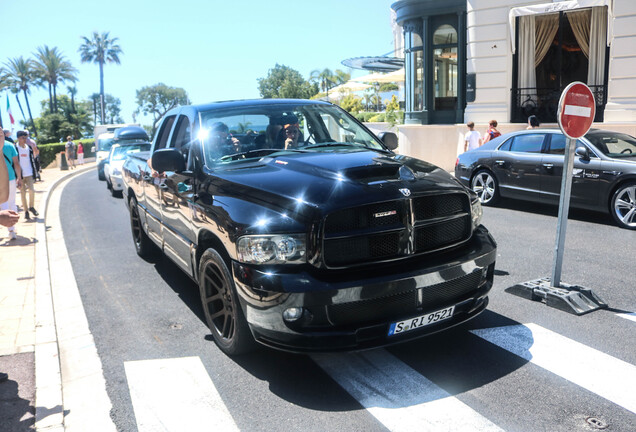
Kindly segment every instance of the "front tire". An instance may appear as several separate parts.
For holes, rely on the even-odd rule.
[[[199,286],[202,303],[207,324],[218,347],[225,353],[230,356],[242,354],[253,350],[256,345],[238,300],[232,276],[224,260],[215,249],[207,249],[202,256],[199,268]]]
[[[134,197],[130,199],[130,214],[131,230],[136,252],[141,258],[150,258],[154,256],[157,250],[156,246],[154,244],[143,229],[139,213],[138,203]]]
[[[486,170],[481,170],[476,173],[471,182],[471,188],[478,196],[482,205],[494,205],[499,199],[499,188],[497,180],[491,172]]]
[[[621,185],[615,192],[611,200],[610,211],[616,222],[621,228],[636,230],[636,182],[632,182]]]

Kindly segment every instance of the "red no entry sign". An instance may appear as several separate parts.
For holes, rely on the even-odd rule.
[[[581,137],[589,131],[595,116],[595,102],[593,94],[586,84],[579,82],[573,82],[565,88],[560,98],[558,112],[558,123],[563,133],[570,138],[576,139]]]

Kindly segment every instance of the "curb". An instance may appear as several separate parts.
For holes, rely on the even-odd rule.
[[[82,174],[96,167],[92,166],[72,171],[55,180],[42,198],[44,223],[36,227],[35,264],[35,375],[36,379],[35,410],[35,430],[45,432],[70,430],[67,416],[71,411],[65,404],[64,384],[68,384],[64,375],[76,369],[76,365],[69,365],[66,356],[73,362],[72,342],[62,339],[65,330],[59,326],[68,320],[69,314],[56,314],[61,307],[65,313],[68,306],[65,301],[59,301],[66,298],[57,291],[63,291],[63,286],[55,283],[60,277],[58,267],[63,266],[67,275],[65,279],[69,286],[66,291],[75,292],[75,304],[79,303],[79,310],[73,311],[73,316],[80,318],[85,316],[66,249],[59,222],[47,226],[47,222],[60,218],[57,204],[53,209],[49,209],[51,197],[58,193],[57,188],[77,175]],[[79,404],[71,416],[82,419],[83,404]],[[84,337],[89,337],[94,349],[94,343],[86,323]],[[51,240],[53,244],[57,243],[55,248],[49,246],[48,236],[57,236]],[[101,374],[101,363],[97,357]],[[108,412],[110,409],[110,401],[108,400]],[[48,213],[54,209],[56,214]]]

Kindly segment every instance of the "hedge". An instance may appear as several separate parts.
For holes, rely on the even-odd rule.
[[[51,163],[55,160],[57,154],[61,152],[65,151],[65,143],[51,143],[49,144],[39,144],[38,148],[40,152],[40,163],[43,168],[47,167]],[[83,139],[81,140],[74,141],[76,144],[80,142],[82,143],[84,151],[84,157],[87,158],[96,156],[91,150],[94,145],[94,139]]]

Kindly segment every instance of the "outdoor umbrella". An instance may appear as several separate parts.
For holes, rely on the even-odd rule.
[[[374,73],[363,76],[362,77],[354,78],[350,81],[363,82],[375,82],[379,83],[400,82],[404,82],[404,76],[405,72],[403,68],[393,72],[387,73]]]
[[[353,92],[364,90],[373,86],[359,82],[349,81],[345,83],[329,89],[329,99],[333,100],[338,99],[348,93]]]

